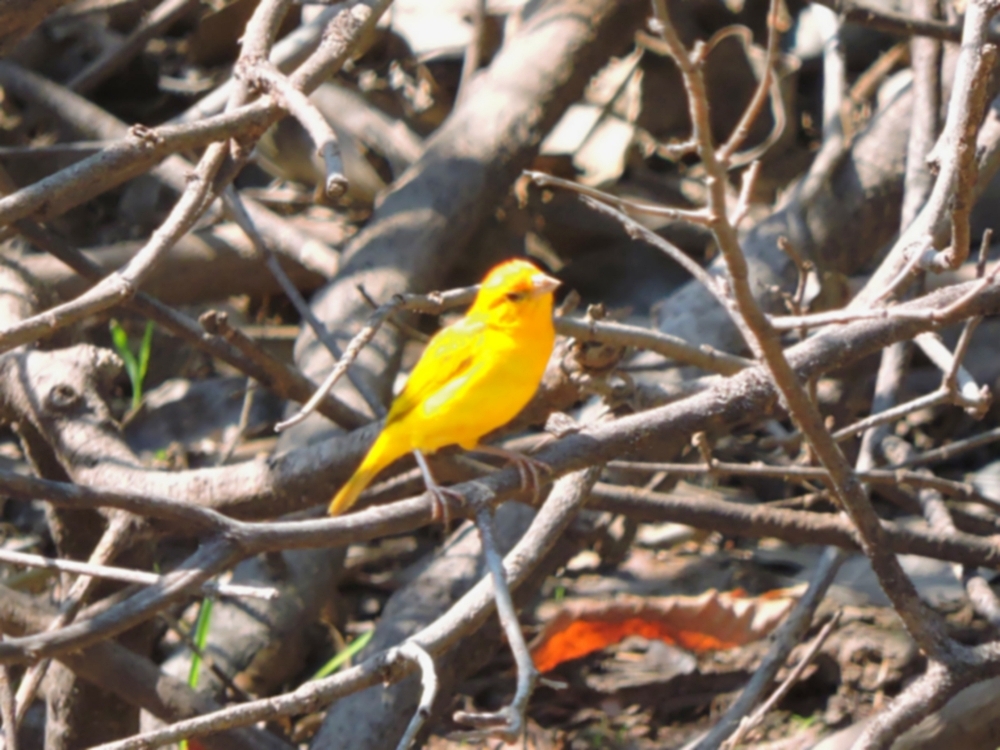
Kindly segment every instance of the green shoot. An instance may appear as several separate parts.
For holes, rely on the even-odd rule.
[[[132,350],[127,333],[117,320],[112,319],[109,325],[113,344],[117,352],[123,361],[133,389],[132,398],[132,410],[136,409],[141,402],[143,382],[147,373],[152,343],[152,338],[154,325],[152,321],[147,321],[142,339],[137,354]]]
[[[315,680],[325,678],[336,671],[365,647],[371,639],[374,633],[374,628],[365,632],[356,638],[322,667],[310,680]]]
[[[200,655],[205,650],[210,623],[213,600],[209,598],[204,598],[201,603],[193,637],[194,644],[197,648],[197,653],[192,653],[191,662],[187,684],[193,689],[197,688],[202,660]],[[188,750],[188,741],[183,739],[180,743],[181,750]]]
[[[205,598],[201,602],[193,639],[199,653],[192,654],[191,666],[189,671],[188,682],[189,687],[196,688],[198,683],[201,661],[199,654],[203,653],[207,639],[211,616],[213,599]]]

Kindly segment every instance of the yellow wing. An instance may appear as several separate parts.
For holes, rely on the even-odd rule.
[[[403,390],[395,399],[386,420],[386,427],[402,419],[417,407],[433,398],[444,389],[455,387],[471,373],[477,360],[477,355],[481,355],[487,326],[484,320],[466,317],[437,333],[431,340],[411,373]]]
[[[419,407],[431,412],[446,404],[452,394],[464,386],[477,369],[476,362],[482,360],[481,350],[487,325],[480,319],[467,317],[440,331],[432,338],[410,376],[402,392],[394,400],[382,431],[363,461],[349,481],[343,485],[330,504],[329,511],[330,515],[338,515],[350,508],[363,490],[379,472],[397,458],[416,447],[429,448],[413,442],[418,424],[427,422],[430,414],[413,414]],[[416,420],[406,420],[411,414]],[[427,410],[428,402],[434,407]]]

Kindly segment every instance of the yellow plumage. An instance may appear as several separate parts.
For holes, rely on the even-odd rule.
[[[348,510],[372,479],[393,461],[413,450],[429,453],[455,443],[468,450],[474,449],[483,436],[509,422],[520,412],[536,392],[553,348],[555,335],[552,319],[553,291],[559,283],[529,262],[517,259],[500,264],[486,275],[476,299],[465,317],[434,335],[389,412],[384,428],[355,473],[332,500],[328,512],[335,516]]]

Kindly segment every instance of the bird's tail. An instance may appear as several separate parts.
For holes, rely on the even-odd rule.
[[[336,516],[347,511],[354,504],[358,497],[380,471],[407,451],[398,447],[387,432],[383,431],[351,478],[343,485],[331,501],[328,511],[330,516]]]
[[[332,516],[337,516],[349,509],[368,485],[381,468],[365,470],[360,466],[352,477],[344,484],[331,501],[328,512]]]

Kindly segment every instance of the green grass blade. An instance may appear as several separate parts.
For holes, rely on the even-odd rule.
[[[129,345],[128,334],[116,319],[112,319],[109,324],[113,344],[124,364],[133,389],[132,406],[136,407],[141,396],[141,388],[140,365]]]
[[[117,352],[124,358],[126,353],[131,354],[128,344],[128,334],[116,319],[111,319],[109,323],[109,328],[112,338],[112,342]]]
[[[193,637],[194,643],[200,653],[204,652],[210,624],[213,600],[209,598],[204,598],[201,603]],[[197,653],[192,653],[192,657],[187,684],[193,689],[197,687],[200,673],[201,659]],[[182,739],[179,743],[180,750],[190,750],[187,739]]]
[[[325,678],[336,671],[365,647],[371,639],[374,633],[374,628],[365,632],[356,638],[346,647],[338,653],[321,668],[310,680],[315,680]]]
[[[154,324],[152,321],[147,321],[139,352],[138,361],[138,373],[140,397],[141,399],[141,389],[148,371],[148,367],[151,353]]]
[[[194,642],[199,652],[203,652],[206,644],[210,623],[213,601],[209,598],[204,598],[201,603],[193,637]],[[193,653],[188,678],[188,685],[192,688],[196,688],[198,683],[201,663],[201,658],[197,653]]]

